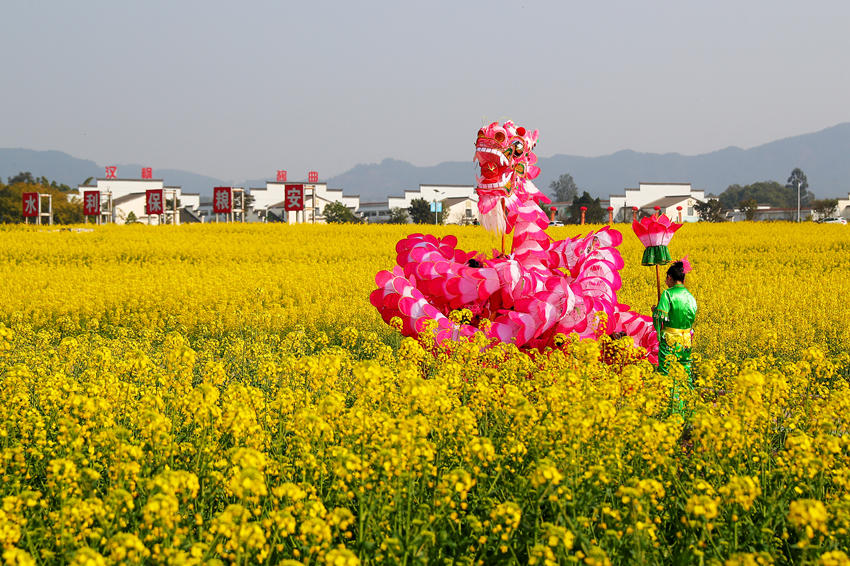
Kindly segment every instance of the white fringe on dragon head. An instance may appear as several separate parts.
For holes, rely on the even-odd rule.
[[[479,198],[478,207],[481,224],[489,231],[499,234],[506,234],[512,231],[520,206],[532,200],[538,205],[542,202],[549,202],[548,198],[535,187],[531,180],[538,176],[540,170],[535,165],[537,158],[533,151],[537,143],[538,131],[529,132],[523,127],[517,127],[511,120],[501,124],[494,122],[478,131],[474,160],[478,165],[480,171],[476,179],[476,190]]]

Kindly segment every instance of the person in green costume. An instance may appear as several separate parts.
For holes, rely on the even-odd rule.
[[[685,275],[690,269],[689,263],[686,259],[674,263],[667,269],[666,284],[668,288],[661,294],[657,307],[653,307],[653,322],[658,338],[659,346],[657,371],[667,376],[671,362],[676,361],[682,365],[688,376],[688,389],[693,387],[691,360],[693,326],[697,311],[697,301],[684,285]],[[677,412],[682,412],[683,408],[677,388],[677,384],[673,385],[672,399],[677,408]]]

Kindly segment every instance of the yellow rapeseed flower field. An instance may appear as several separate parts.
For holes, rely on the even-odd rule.
[[[416,564],[847,563],[850,544],[850,307],[850,230],[841,225],[743,224],[685,225],[670,245],[674,256],[688,254],[694,268],[686,283],[700,304],[694,345],[696,389],[686,395],[687,420],[671,411],[670,388],[683,374],[660,375],[631,351],[626,341],[567,339],[562,349],[529,355],[510,346],[464,343],[436,347],[429,337],[404,338],[382,322],[367,300],[377,271],[393,266],[396,240],[415,230],[408,226],[285,226],[281,225],[107,226],[88,231],[0,226],[0,550],[5,564]],[[622,301],[647,314],[655,296],[655,270],[640,266],[641,245],[625,226]],[[478,227],[426,227],[436,235],[456,234],[465,249],[491,250],[500,244]],[[557,239],[588,230],[588,226],[549,229]]]

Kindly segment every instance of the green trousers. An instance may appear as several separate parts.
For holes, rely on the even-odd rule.
[[[657,371],[664,375],[668,375],[670,366],[673,362],[677,362],[682,365],[688,378],[684,384],[675,379],[671,391],[671,413],[676,413],[686,417],[687,413],[684,401],[681,394],[684,388],[691,390],[694,386],[692,374],[691,352],[691,348],[686,348],[679,344],[669,345],[663,337],[659,342],[659,350]]]

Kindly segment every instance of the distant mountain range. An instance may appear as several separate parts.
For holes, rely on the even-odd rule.
[[[542,171],[534,183],[547,193],[550,183],[564,173],[571,173],[580,190],[587,190],[591,195],[606,198],[611,194],[622,194],[626,187],[636,187],[639,182],[690,182],[697,189],[705,189],[707,194],[719,194],[731,184],[746,185],[757,181],[774,180],[784,183],[793,168],[799,167],[806,173],[811,191],[819,198],[847,196],[850,191],[850,123],[843,123],[817,132],[783,139],[748,149],[733,147],[695,156],[688,156],[675,153],[662,154],[642,153],[626,150],[600,157],[584,157],[561,155],[540,158],[538,164]],[[470,160],[421,167],[395,159],[385,159],[381,163],[357,165],[345,173],[327,179],[328,187],[343,189],[346,195],[360,194],[361,202],[385,200],[388,195],[401,195],[403,191],[417,188],[419,184],[470,184],[474,183],[475,169]],[[0,176],[4,180],[24,170],[74,187],[89,177],[103,177],[105,168],[93,161],[76,158],[60,151],[38,151],[23,149],[0,149]],[[154,177],[163,179],[167,185],[180,185],[185,191],[211,195],[213,186],[228,184],[219,179],[182,170],[154,169]],[[118,176],[139,176],[141,164],[118,165]],[[265,179],[254,179],[239,184],[248,187],[264,186]]]

